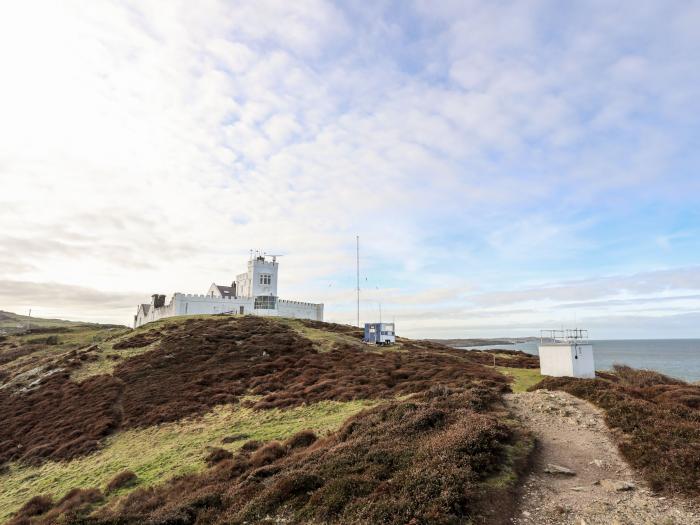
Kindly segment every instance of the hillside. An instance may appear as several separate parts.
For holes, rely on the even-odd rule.
[[[164,320],[135,330],[110,327],[79,326],[51,333],[10,336],[0,343],[0,484],[0,521],[11,523],[248,523],[506,523],[514,510],[516,483],[533,443],[528,433],[509,417],[501,400],[512,380],[481,362],[488,358],[425,341],[402,340],[393,348],[377,349],[363,345],[357,328],[309,321],[232,316],[196,316]],[[498,369],[514,356],[501,355]]]
[[[120,327],[117,325],[102,325],[94,323],[77,322],[58,319],[48,319],[31,317],[10,312],[0,310],[0,336],[6,335],[26,333],[28,329],[35,333],[39,333],[43,330],[49,329],[56,332],[82,328],[87,328],[106,329]]]

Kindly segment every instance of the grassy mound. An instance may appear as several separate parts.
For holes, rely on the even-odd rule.
[[[0,475],[0,524],[7,520],[11,513],[17,510],[33,495],[50,494],[57,500],[63,497],[73,489],[96,487],[104,490],[109,499],[123,495],[133,488],[153,486],[175,477],[199,472],[206,468],[206,458],[212,448],[222,448],[235,454],[248,439],[262,443],[274,440],[286,440],[297,433],[311,428],[319,437],[337,429],[350,417],[365,409],[376,405],[377,401],[336,402],[329,401],[291,409],[274,409],[262,411],[244,407],[239,404],[218,406],[205,415],[150,427],[119,431],[107,438],[100,449],[92,453],[67,461],[45,461],[41,464],[11,463],[6,473]],[[107,486],[117,475],[127,470],[137,475],[137,482],[126,490],[106,491]]]
[[[160,486],[136,490],[113,505],[104,507],[81,523],[271,523],[278,518],[286,523],[465,523],[505,523],[512,500],[509,487],[487,483],[490,478],[501,476],[507,448],[515,439],[511,428],[486,412],[499,395],[493,388],[453,389],[436,387],[409,400],[388,402],[361,413],[347,421],[340,430],[325,438],[317,439],[305,431],[286,440],[245,445],[235,457],[222,459],[201,474],[184,476]],[[50,508],[44,512],[53,519],[56,513]],[[44,523],[39,515],[33,523]]]
[[[359,329],[340,325],[246,316],[198,316],[153,323],[137,330],[85,333],[82,346],[60,342],[22,353],[32,342],[12,336],[9,346],[0,348],[0,373],[0,418],[7,423],[0,428],[0,483],[8,489],[0,498],[5,513],[18,510],[15,523],[142,523],[213,523],[225,516],[229,522],[265,523],[268,515],[298,523],[321,521],[340,523],[427,523],[480,522],[499,523],[507,518],[519,461],[521,437],[498,411],[498,402],[510,379],[470,357],[470,353],[429,342],[403,340],[393,348],[379,349],[361,344]],[[484,502],[501,501],[497,508]]]
[[[700,498],[700,386],[688,384],[655,372],[638,370],[623,366],[614,366],[614,372],[597,379],[547,378],[533,388],[565,391],[591,402],[605,410],[607,425],[623,432],[618,445],[621,452],[631,465],[638,469],[654,489],[671,493],[679,493],[692,498]]]
[[[98,375],[76,384],[65,371],[52,375],[33,390],[18,395],[7,389],[0,391],[0,417],[5,423],[0,430],[0,463],[12,460],[67,459],[97,450],[101,439],[115,430],[149,426],[205,413],[216,405],[233,403],[245,395],[261,395],[254,407],[261,409],[290,407],[330,400],[380,399],[424,391],[435,383],[458,388],[474,378],[505,387],[504,376],[470,361],[460,352],[447,349],[441,353],[418,349],[408,352],[368,352],[355,347],[338,345],[331,351],[320,353],[314,349],[312,342],[284,324],[257,317],[220,317],[213,319],[189,319],[160,333],[159,347],[117,363],[112,375]],[[113,347],[153,343],[153,331],[129,337]]]

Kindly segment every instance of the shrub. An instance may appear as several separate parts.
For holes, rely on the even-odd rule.
[[[552,390],[562,390],[593,403],[605,410],[607,426],[621,430],[625,436],[619,440],[618,446],[622,454],[632,466],[638,469],[653,489],[670,493],[680,493],[693,498],[700,498],[700,386],[690,384],[653,372],[634,369],[617,365],[614,369],[614,380],[599,379],[547,378],[534,387]]]
[[[350,419],[336,432],[319,440],[310,432],[300,432],[283,443],[273,441],[219,462],[206,472],[184,476],[148,490],[137,490],[117,504],[97,510],[97,523],[268,523],[278,518],[291,523],[328,523],[339,524],[382,523],[386,524],[488,522],[491,504],[496,497],[503,518],[514,499],[512,493],[483,482],[491,476],[498,475],[505,462],[505,448],[514,438],[513,432],[498,417],[473,408],[465,401],[471,399],[474,406],[485,406],[498,396],[500,386],[494,384],[491,388],[454,391],[437,387],[428,395],[419,394],[408,400],[391,401],[360,413]]]
[[[295,434],[291,437],[285,442],[286,447],[294,449],[295,448],[302,448],[307,447],[314,443],[317,439],[317,437],[313,431],[309,430],[304,430]]]
[[[107,494],[113,492],[117,490],[135,485],[138,479],[135,473],[129,470],[126,470],[121,472],[112,478],[107,485],[106,490]]]
[[[53,501],[51,497],[47,495],[40,495],[38,496],[34,496],[21,507],[17,514],[17,518],[24,518],[36,516],[44,514],[50,510],[53,505]]]
[[[252,455],[250,459],[251,465],[257,467],[267,465],[286,454],[286,448],[280,443],[276,441],[272,441],[256,450]]]
[[[229,451],[225,449],[221,448],[211,448],[205,459],[208,466],[212,466],[222,461],[234,458],[233,457],[233,454]]]

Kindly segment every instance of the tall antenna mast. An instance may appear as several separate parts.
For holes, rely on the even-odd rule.
[[[360,287],[359,264],[359,235],[357,235],[356,238],[357,247],[356,251],[357,255],[356,263],[357,273],[357,291],[356,289],[357,295],[357,326],[360,327]]]

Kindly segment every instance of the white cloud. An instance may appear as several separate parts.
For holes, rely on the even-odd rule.
[[[651,1],[630,12],[601,4],[563,16],[542,2],[418,2],[400,19],[380,4],[362,12],[323,1],[205,2],[194,7],[187,2],[22,2],[0,7],[0,61],[5,67],[0,105],[0,279],[98,289],[116,297],[140,291],[201,291],[213,279],[229,282],[252,247],[284,252],[283,291],[307,300],[327,300],[329,316],[344,317],[351,304],[352,246],[355,232],[362,233],[364,255],[375,262],[373,270],[394,277],[390,302],[426,306],[420,330],[440,325],[468,290],[485,289],[482,307],[512,300],[499,290],[513,286],[520,269],[503,261],[519,251],[522,260],[539,261],[548,245],[566,246],[566,257],[585,252],[597,244],[585,236],[602,219],[588,216],[591,206],[614,206],[620,194],[682,198],[691,183],[668,169],[687,139],[672,131],[697,105],[697,59],[688,50],[698,43],[692,23],[699,13],[676,3],[662,17]],[[498,286],[478,279],[493,264],[508,275]],[[85,312],[99,305],[97,296],[83,295]],[[26,304],[3,295],[5,309]],[[523,313],[501,313],[516,324]],[[631,51],[621,44],[631,39],[639,44]],[[115,307],[113,320],[127,322]]]

